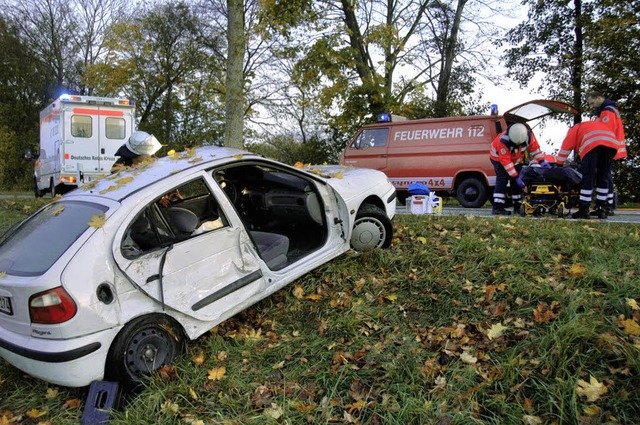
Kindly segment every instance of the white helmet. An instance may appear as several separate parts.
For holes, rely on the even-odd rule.
[[[159,142],[154,136],[147,133],[143,131],[134,131],[128,140],[125,145],[130,151],[138,155],[152,155],[156,153],[162,146]]]
[[[528,135],[528,130],[525,125],[520,123],[516,123],[511,126],[508,131],[508,134],[510,141],[516,145],[521,145],[528,141],[529,136]]]

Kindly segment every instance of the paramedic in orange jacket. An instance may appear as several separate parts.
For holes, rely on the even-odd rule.
[[[590,107],[594,109],[594,120],[604,123],[615,134],[619,144],[614,160],[622,159],[627,157],[624,130],[622,120],[616,102],[605,98],[602,93],[593,91],[587,97],[587,102]],[[613,173],[611,175],[609,190],[607,202],[608,213],[613,215],[614,205],[614,190]]]
[[[604,123],[597,121],[587,121],[573,126],[568,132],[556,157],[558,165],[562,165],[567,159],[571,151],[575,151],[581,161],[580,171],[583,177],[580,185],[579,204],[579,210],[571,216],[575,218],[590,218],[589,212],[595,181],[596,193],[596,204],[599,210],[598,217],[607,218],[606,208],[609,188],[610,172],[613,159],[616,154],[619,143],[615,135]]]
[[[544,154],[541,150],[535,136],[524,124],[517,123],[510,126],[507,131],[497,136],[492,142],[489,155],[496,174],[496,182],[494,190],[492,214],[497,215],[511,215],[510,211],[505,211],[507,182],[511,183],[514,214],[519,214],[521,205],[523,189],[525,185],[519,175],[522,168],[523,153],[529,151],[533,160],[541,160]]]

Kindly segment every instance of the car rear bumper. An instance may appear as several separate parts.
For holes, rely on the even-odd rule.
[[[13,366],[32,376],[57,385],[73,387],[80,387],[88,385],[94,380],[99,380],[103,378],[105,362],[111,342],[115,337],[119,328],[109,329],[79,338],[64,340],[49,340],[23,336],[12,333],[0,328],[0,356]]]

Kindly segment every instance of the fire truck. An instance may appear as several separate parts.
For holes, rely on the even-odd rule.
[[[389,114],[380,114],[377,123],[363,126],[341,154],[340,163],[349,166],[371,168],[383,171],[396,188],[399,201],[403,204],[408,197],[407,188],[412,183],[423,183],[431,190],[446,195],[453,194],[463,207],[474,208],[481,207],[490,198],[496,179],[494,170],[489,158],[489,146],[496,136],[507,130],[508,126],[518,122],[529,126],[530,122],[555,114],[578,114],[577,109],[565,103],[551,100],[533,100],[512,108],[503,115],[499,115],[495,107],[490,115],[440,118],[432,119],[406,120],[401,117],[396,120]]]
[[[116,160],[115,154],[119,147],[130,137],[135,125],[135,103],[129,99],[71,95],[62,95],[40,112],[40,138],[38,151],[33,154],[27,153],[27,157],[35,158],[34,177],[34,189],[36,197],[40,197],[47,193],[53,196],[67,192],[83,184],[88,183],[109,173],[112,166]]]

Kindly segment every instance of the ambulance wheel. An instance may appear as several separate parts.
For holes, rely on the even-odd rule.
[[[484,184],[476,178],[472,177],[463,180],[457,185],[456,194],[457,199],[462,206],[468,208],[478,208],[483,206],[487,199],[487,190]]]
[[[147,377],[164,365],[171,365],[177,359],[184,347],[184,338],[181,330],[172,319],[165,315],[154,314],[136,318],[126,325],[118,334],[109,350],[105,371],[105,375],[108,379],[120,382],[127,386],[134,386],[140,383]]]
[[[393,229],[391,221],[382,209],[376,206],[368,204],[364,204],[357,213],[350,240],[350,244],[353,249],[357,251],[365,251],[377,248],[387,248],[391,243],[393,233]]]
[[[38,187],[38,186],[37,182],[34,177],[34,189],[35,197],[38,198],[43,197],[43,193]]]
[[[51,197],[51,198],[55,198],[56,192],[56,186],[55,186],[53,178],[51,178],[50,181],[50,185],[49,190]]]

